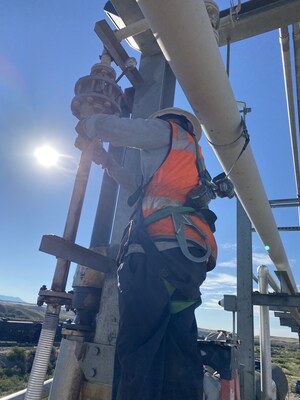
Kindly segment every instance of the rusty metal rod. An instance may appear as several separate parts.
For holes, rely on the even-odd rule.
[[[65,239],[74,242],[76,237],[84,199],[88,180],[92,162],[94,146],[94,141],[91,141],[82,152],[76,176],[73,190],[66,222],[63,237]],[[65,291],[70,265],[70,261],[65,260],[58,258],[52,282],[51,289],[55,291]]]

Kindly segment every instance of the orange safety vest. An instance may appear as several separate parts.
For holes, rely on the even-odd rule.
[[[178,130],[175,123],[171,123],[172,127],[172,144],[169,152],[165,160],[155,173],[145,189],[142,204],[142,209],[143,217],[146,218],[159,210],[169,207],[182,207],[185,203],[188,192],[199,184],[199,178],[198,171],[196,167],[196,147],[193,137],[187,132],[182,130]],[[208,270],[214,269],[217,255],[217,246],[212,232],[204,218],[202,218],[201,213],[194,213],[188,217],[197,228],[201,230],[209,244],[210,248],[210,255],[207,261]],[[153,239],[166,238],[175,239],[176,235],[172,216],[170,215],[148,225],[146,230]],[[185,238],[199,244],[205,249],[207,246],[203,237],[196,230],[185,224]],[[203,157],[201,148],[198,144],[199,153],[204,165]]]

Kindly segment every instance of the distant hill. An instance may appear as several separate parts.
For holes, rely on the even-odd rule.
[[[0,317],[2,318],[17,319],[37,321],[42,321],[44,318],[44,314],[45,310],[44,307],[40,307],[36,305],[25,303],[20,302],[4,301],[0,301]]]
[[[21,303],[25,303],[21,298],[17,297],[8,296],[2,295],[0,293],[0,301],[13,302]]]
[[[5,318],[17,320],[43,321],[45,312],[45,306],[37,306],[36,304],[32,304],[23,302],[1,301],[0,299],[0,318]],[[73,319],[74,317],[74,312],[66,312],[63,307],[60,314],[60,320]]]

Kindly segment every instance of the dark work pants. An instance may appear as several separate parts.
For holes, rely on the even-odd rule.
[[[203,392],[203,367],[201,355],[197,349],[197,328],[194,313],[195,308],[201,303],[199,291],[199,287],[206,277],[206,268],[204,263],[192,263],[185,258],[179,249],[172,249],[164,252],[166,256],[162,258],[158,252],[151,251],[146,254],[136,253],[127,256],[118,271],[119,289],[120,324],[117,342],[113,391],[113,400],[202,400]],[[178,268],[190,268],[191,277],[187,273],[180,284],[179,274],[175,279],[185,292],[184,287],[195,286],[190,290],[195,294],[195,287],[198,286],[198,295],[194,304],[175,314],[171,314],[170,305],[171,300],[190,300],[191,297],[176,289],[171,299],[161,276],[169,271],[169,262],[171,271],[178,263]]]

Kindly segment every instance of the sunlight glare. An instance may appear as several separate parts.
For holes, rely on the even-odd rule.
[[[34,154],[39,164],[43,165],[45,167],[50,167],[56,165],[59,157],[59,155],[56,151],[56,150],[49,146],[45,145],[45,146],[40,147],[35,150]]]

